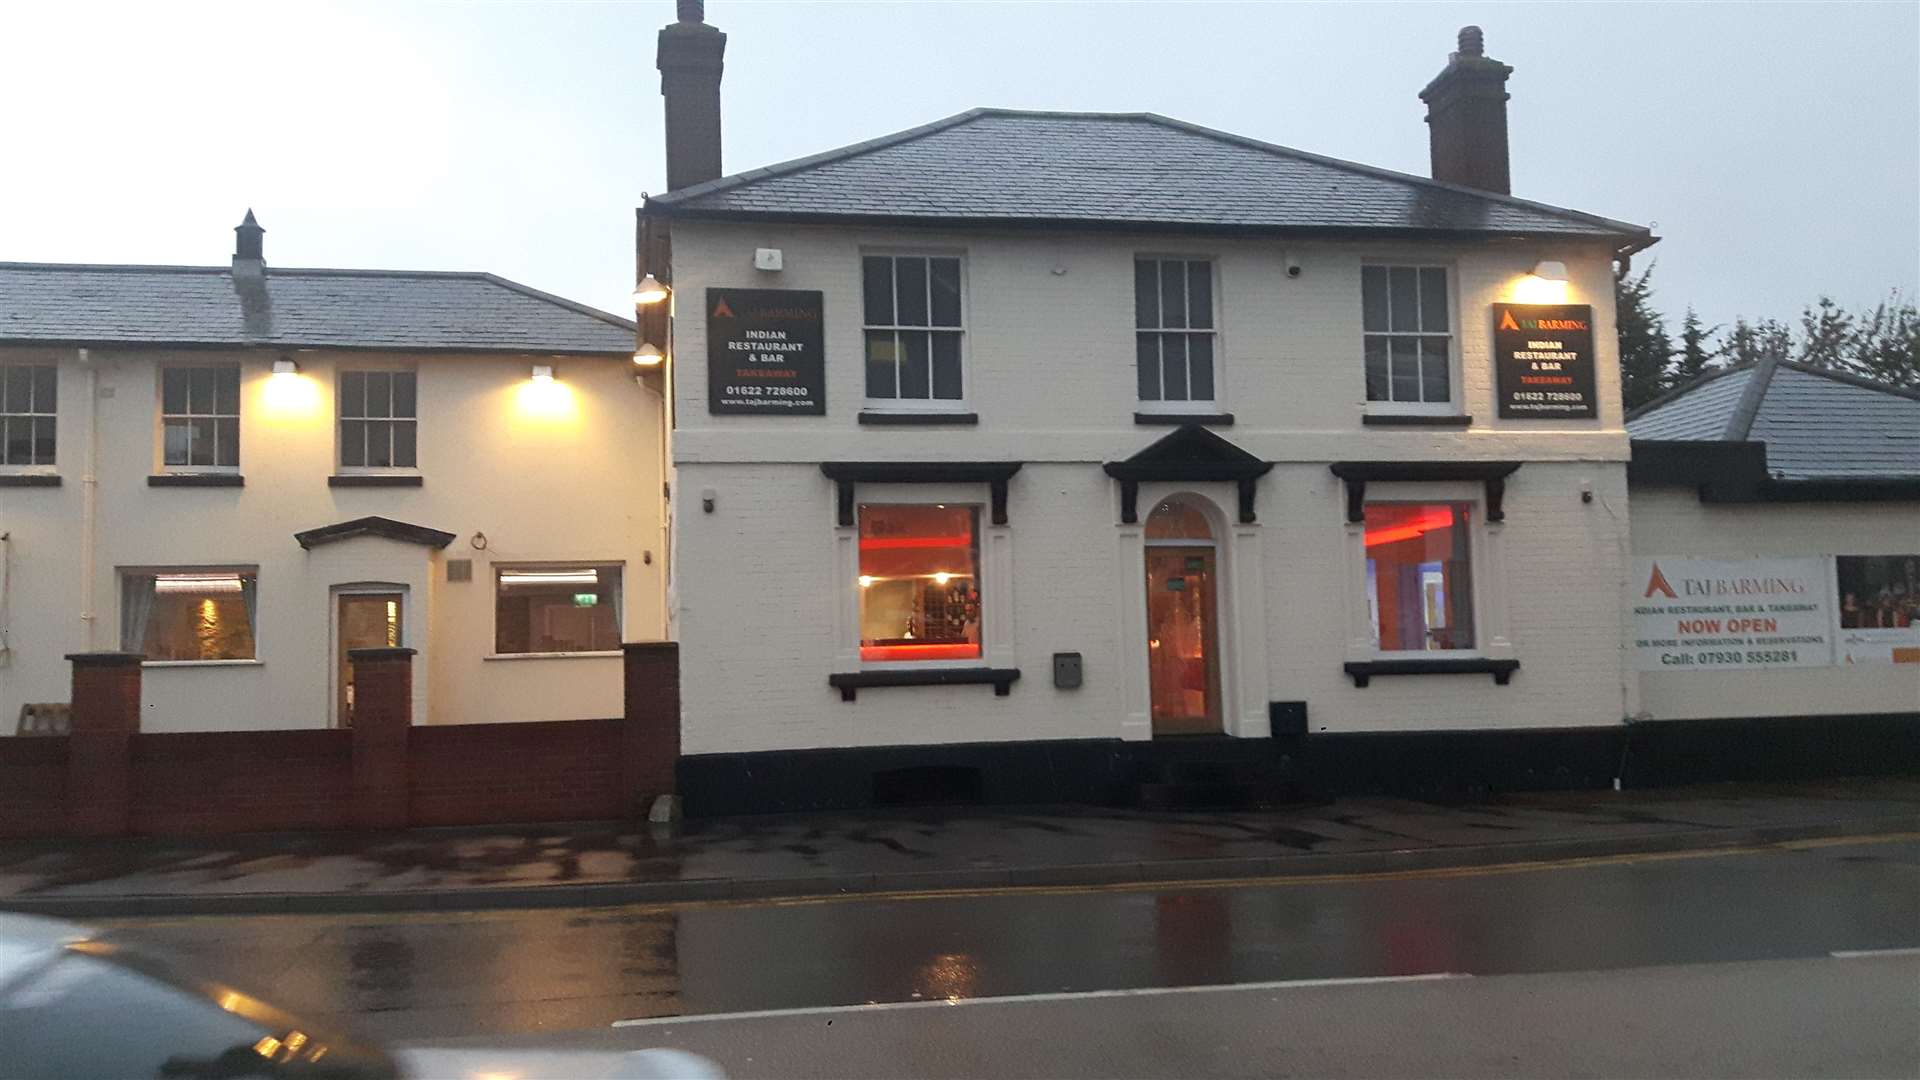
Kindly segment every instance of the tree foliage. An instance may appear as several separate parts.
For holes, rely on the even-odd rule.
[[[1730,326],[1705,326],[1690,305],[1682,319],[1677,349],[1654,302],[1651,265],[1637,276],[1619,276],[1615,285],[1623,395],[1629,410],[1722,367],[1750,365],[1764,360],[1793,361],[1819,368],[1856,375],[1898,387],[1920,389],[1920,309],[1896,289],[1871,309],[1850,311],[1825,294],[1803,308],[1794,326],[1773,317],[1736,318]]]
[[[1622,275],[1616,277],[1615,294],[1623,397],[1627,408],[1632,409],[1656,397],[1671,385],[1670,369],[1674,350],[1662,316],[1653,306],[1651,277],[1656,264],[1650,264],[1637,277]]]

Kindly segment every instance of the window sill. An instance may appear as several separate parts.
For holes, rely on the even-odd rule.
[[[227,488],[244,486],[244,477],[238,473],[163,473],[148,476],[147,481],[149,487]]]
[[[62,477],[55,473],[0,473],[0,487],[58,487],[62,485]]]
[[[1362,415],[1363,426],[1451,427],[1467,427],[1472,425],[1473,417],[1468,414],[1422,414],[1376,413],[1369,412]]]
[[[1232,413],[1184,413],[1134,412],[1134,421],[1136,425],[1150,425],[1173,426],[1192,424],[1207,426],[1232,426],[1236,420]]]
[[[1420,658],[1353,661],[1344,664],[1344,670],[1353,680],[1356,688],[1365,688],[1372,677],[1386,675],[1471,674],[1492,674],[1496,685],[1506,686],[1521,664],[1515,659],[1468,658]]]
[[[373,488],[396,487],[423,487],[423,476],[416,473],[342,473],[328,476],[328,487],[356,487]]]
[[[523,661],[620,658],[624,655],[622,650],[607,650],[601,651],[552,652],[544,653],[490,654],[481,657],[485,661]]]
[[[228,660],[194,660],[172,661],[144,660],[140,666],[144,669],[255,667],[264,666],[264,661],[257,659],[232,659]]]
[[[978,413],[969,412],[900,412],[864,410],[857,415],[860,425],[899,426],[976,425],[979,421]]]
[[[1009,696],[1012,682],[1020,678],[1021,672],[1016,668],[965,667],[961,668],[929,668],[895,670],[868,670],[832,673],[828,677],[829,685],[840,691],[843,701],[855,701],[858,689],[883,687],[949,685],[993,685],[995,696]]]

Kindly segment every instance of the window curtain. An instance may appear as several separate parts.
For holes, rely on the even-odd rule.
[[[243,574],[240,578],[243,603],[246,611],[248,636],[256,642],[255,651],[257,656],[257,637],[258,633],[257,620],[257,578],[250,574]]]
[[[124,652],[145,653],[145,632],[154,605],[156,576],[130,574],[123,577],[123,593],[121,611],[121,647]]]
[[[613,570],[613,586],[611,593],[614,639],[613,648],[618,649],[624,641],[623,630],[624,566]]]

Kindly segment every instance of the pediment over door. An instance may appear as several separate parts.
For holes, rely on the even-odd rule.
[[[1138,484],[1143,481],[1233,481],[1238,487],[1238,520],[1244,524],[1255,523],[1256,480],[1272,469],[1274,462],[1264,461],[1220,435],[1196,424],[1186,424],[1152,443],[1127,459],[1104,463],[1103,470],[1121,483],[1121,522],[1129,524],[1136,523]]]

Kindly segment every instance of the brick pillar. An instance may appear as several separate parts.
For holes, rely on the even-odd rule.
[[[67,759],[67,814],[69,831],[79,835],[122,835],[129,830],[131,737],[140,729],[142,655],[116,652],[67,654],[72,666],[70,732]]]
[[[352,720],[352,765],[353,821],[358,827],[370,829],[403,828],[408,824],[409,796],[409,732],[412,722],[412,660],[416,651],[410,648],[349,649],[354,701]]]
[[[645,817],[653,796],[676,793],[675,768],[680,752],[679,648],[677,642],[644,642],[624,644],[624,722],[622,734],[622,781],[635,817]]]

